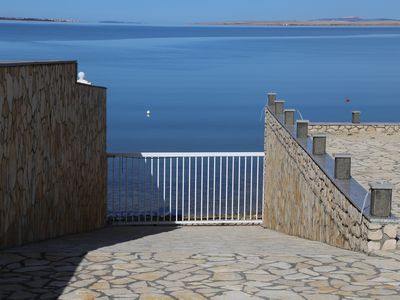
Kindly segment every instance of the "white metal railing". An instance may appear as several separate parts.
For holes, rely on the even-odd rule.
[[[198,153],[190,152],[188,153],[108,153],[108,220],[114,224],[238,224],[252,224],[261,223],[263,207],[264,152],[202,152]]]

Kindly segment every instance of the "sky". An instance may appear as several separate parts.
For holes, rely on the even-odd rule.
[[[92,22],[106,20],[128,21],[155,24],[169,23],[180,24],[207,21],[252,20],[306,20],[320,18],[356,16],[367,18],[400,18],[400,0],[85,0],[65,0],[61,1],[53,0],[1,0],[0,16],[25,17],[41,17],[75,19],[85,22]]]

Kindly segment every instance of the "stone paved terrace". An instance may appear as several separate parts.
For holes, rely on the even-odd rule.
[[[392,211],[400,218],[400,134],[389,135],[375,132],[376,133],[362,133],[350,135],[344,134],[327,134],[327,152],[331,154],[345,152],[352,154],[352,176],[358,181],[367,189],[369,189],[368,183],[372,181],[381,180],[385,180],[389,181],[395,185],[393,193],[393,200]]]
[[[285,235],[256,226],[221,227],[111,227],[91,233],[70,236],[0,252],[0,299],[112,299],[320,299],[400,299],[400,252],[394,252],[379,256],[371,256],[339,249],[317,242],[308,241]]]

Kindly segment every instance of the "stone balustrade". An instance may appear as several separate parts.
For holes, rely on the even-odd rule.
[[[366,252],[377,250],[388,250],[395,249],[398,238],[399,222],[392,214],[384,218],[371,215],[371,196],[360,184],[351,177],[350,166],[351,157],[347,155],[337,155],[336,161],[326,153],[326,137],[319,134],[322,124],[309,123],[305,121],[298,122],[293,126],[288,125],[281,114],[275,114],[275,104],[270,101],[266,110],[265,133],[265,202],[263,223],[265,227],[292,235],[323,242],[334,246],[351,250]],[[335,125],[329,129],[345,130],[350,133],[353,128],[364,130],[365,126],[361,124],[351,124],[349,125]],[[380,125],[376,124],[373,130],[397,130],[397,125]],[[309,137],[310,133],[315,134],[315,139]]]

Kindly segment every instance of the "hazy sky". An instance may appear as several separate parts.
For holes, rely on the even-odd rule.
[[[64,1],[50,0],[1,0],[0,16],[41,17],[68,18],[86,21],[111,20],[136,21],[147,23],[187,23],[199,21],[244,20],[311,19],[316,18],[352,16],[371,17],[400,18],[400,0],[85,0],[68,0]]]

